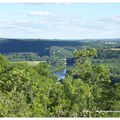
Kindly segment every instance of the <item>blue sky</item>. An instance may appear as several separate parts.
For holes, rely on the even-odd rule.
[[[0,37],[9,38],[35,38],[56,39],[83,39],[88,38],[86,39],[93,38],[91,39],[110,38],[120,38],[120,3],[90,3],[68,4],[36,4],[10,3],[6,3],[4,4],[0,3]]]

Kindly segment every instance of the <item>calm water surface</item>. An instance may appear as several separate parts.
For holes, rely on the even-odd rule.
[[[56,72],[54,72],[54,76],[55,74],[58,78],[58,80],[66,78],[65,77],[66,73],[66,69],[61,70]]]

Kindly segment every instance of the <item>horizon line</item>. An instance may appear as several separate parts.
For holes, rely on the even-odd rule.
[[[109,40],[120,39],[120,38],[81,38],[73,39],[67,38],[69,39],[59,38],[10,38],[0,37],[0,39],[11,39],[16,40],[14,39],[21,40],[32,40],[30,39],[35,40]]]

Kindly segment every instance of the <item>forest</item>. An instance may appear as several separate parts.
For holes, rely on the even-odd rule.
[[[23,41],[17,40],[10,42],[12,40],[8,40],[4,42],[0,42],[0,100],[0,117],[120,117],[120,67],[120,41],[115,39],[116,40],[88,40],[82,41],[76,40],[75,42],[71,41],[55,41],[57,40],[49,41],[38,41]],[[51,73],[64,68],[68,71],[64,79],[58,80],[57,76]],[[39,64],[29,64],[28,61],[39,61]],[[33,43],[33,47],[31,46]]]

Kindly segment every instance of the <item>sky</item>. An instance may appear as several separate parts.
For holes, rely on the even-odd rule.
[[[58,4],[52,3],[46,4],[34,3],[36,4],[30,3],[0,3],[0,37],[3,38],[31,38],[52,39],[95,39],[116,38],[120,38],[120,3],[79,3],[77,4],[73,3],[69,4],[69,3]]]

